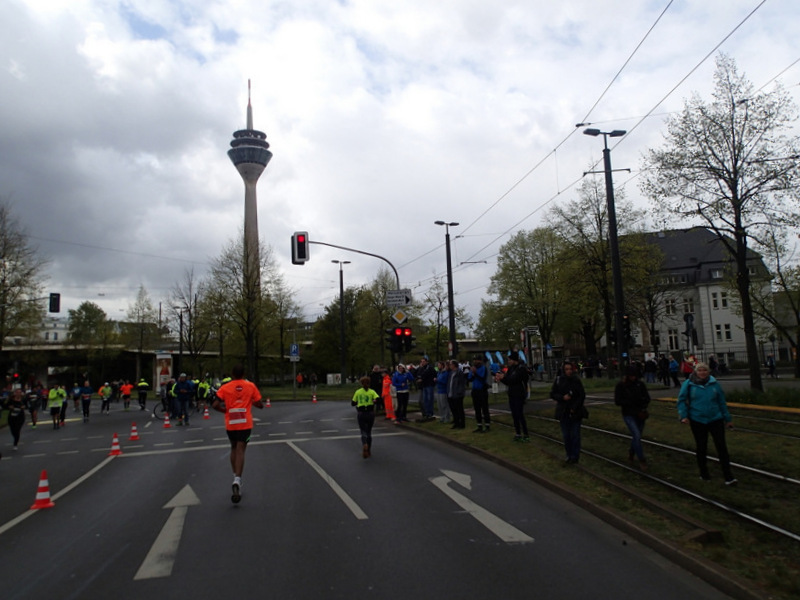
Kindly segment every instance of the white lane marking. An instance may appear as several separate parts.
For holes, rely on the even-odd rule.
[[[161,508],[172,509],[169,517],[149,551],[142,564],[134,577],[134,580],[157,578],[170,576],[172,571],[189,506],[199,505],[200,501],[188,483],[185,487]]]
[[[366,514],[358,505],[331,476],[326,473],[319,464],[314,461],[309,455],[304,452],[292,442],[288,442],[288,445],[304,459],[324,480],[351,511],[357,519],[362,520],[369,519]]]
[[[77,450],[73,450],[69,451],[65,451],[57,452],[56,455],[62,455],[77,454],[80,452]]]
[[[460,484],[463,480],[467,482],[467,489],[469,489],[469,476],[445,471],[441,472],[458,476],[456,480],[447,474],[429,479],[434,485],[449,497],[457,504],[503,541],[507,543],[524,543],[533,542],[534,539],[459,493],[449,488],[449,483],[453,481]]]

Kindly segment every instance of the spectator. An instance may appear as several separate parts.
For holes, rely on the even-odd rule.
[[[726,485],[735,485],[737,481],[732,474],[729,455],[725,437],[725,428],[733,428],[732,418],[728,410],[724,393],[718,381],[711,375],[707,364],[700,362],[695,366],[695,371],[682,385],[678,397],[677,406],[681,423],[689,424],[696,444],[696,458],[701,478],[706,481],[711,479],[707,464],[708,435],[712,436]]]
[[[421,399],[420,404],[422,415],[422,421],[428,421],[433,419],[434,407],[434,390],[436,383],[436,372],[432,365],[428,361],[427,357],[423,357],[420,362],[419,366],[414,373],[417,385],[421,390]]]
[[[466,392],[466,377],[457,360],[453,359],[448,363],[450,368],[447,386],[447,394],[448,402],[453,418],[453,424],[452,429],[465,429],[464,397]]]
[[[574,464],[579,462],[581,443],[580,431],[582,419],[589,415],[584,406],[585,392],[580,379],[577,375],[574,364],[566,361],[563,366],[563,374],[557,377],[551,389],[551,398],[556,401],[556,418],[560,424],[566,452],[566,462]]]
[[[414,381],[413,377],[406,369],[404,365],[398,364],[395,372],[392,377],[392,385],[396,388],[397,404],[396,418],[397,422],[408,421],[407,416],[407,409],[409,400],[410,388]]]
[[[490,420],[488,392],[490,370],[480,357],[476,357],[474,360],[467,377],[471,384],[471,394],[477,427],[473,433],[479,433],[488,432],[490,427]]]
[[[446,424],[451,423],[452,419],[452,415],[447,398],[447,387],[449,376],[449,372],[444,361],[437,362],[437,374],[435,394],[438,410],[438,416],[441,423]]]
[[[508,399],[515,430],[514,442],[529,442],[529,437],[526,419],[524,413],[524,405],[528,395],[527,383],[529,374],[527,368],[521,364],[517,353],[511,353],[508,357],[508,370],[504,373],[495,374],[495,380],[507,386]]]
[[[646,420],[648,416],[647,408],[651,399],[646,386],[639,378],[638,370],[632,367],[627,367],[625,378],[616,385],[614,397],[616,405],[621,407],[622,417],[632,437],[628,455],[631,462],[636,456],[642,470],[646,470],[647,464],[643,451],[641,440]]]
[[[9,410],[8,421],[8,425],[12,435],[13,441],[13,449],[17,450],[23,425],[25,421],[25,402],[21,388],[15,388],[12,392],[11,398],[7,401],[7,407]]]

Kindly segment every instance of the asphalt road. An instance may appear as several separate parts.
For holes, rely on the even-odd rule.
[[[378,417],[371,459],[363,459],[354,411],[345,403],[277,403],[261,412],[248,450],[240,505],[231,504],[228,446],[221,414],[195,418],[191,427],[163,429],[162,423],[112,404],[111,415],[94,415],[86,425],[72,411],[66,427],[55,432],[45,421],[35,430],[26,425],[19,452],[12,452],[9,432],[1,430],[0,490],[0,597],[6,599],[205,598],[262,596],[297,599],[359,598],[404,599],[415,598],[680,599],[718,599],[727,597],[592,516],[520,476],[449,445],[404,431]],[[42,471],[46,469],[54,507],[31,511]],[[109,456],[115,431],[123,455]],[[140,441],[128,441],[135,420]]]

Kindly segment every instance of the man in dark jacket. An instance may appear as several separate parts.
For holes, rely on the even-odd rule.
[[[495,377],[497,381],[506,385],[509,399],[509,405],[515,430],[514,442],[529,442],[529,437],[526,419],[524,413],[524,405],[528,395],[527,383],[529,378],[529,374],[526,366],[520,363],[518,354],[511,352],[508,357],[508,369],[505,374],[499,372]]]
[[[580,432],[582,419],[587,415],[584,408],[585,392],[580,379],[577,374],[577,369],[573,362],[565,362],[563,366],[563,374],[558,376],[552,385],[550,397],[556,402],[556,410],[555,417],[560,423],[566,451],[566,463],[579,463],[581,443]]]
[[[642,470],[646,470],[647,463],[642,448],[641,440],[646,420],[648,416],[647,410],[650,400],[649,393],[645,385],[639,378],[639,373],[635,367],[627,367],[625,378],[615,386],[615,404],[621,407],[622,417],[631,434],[631,443],[629,449],[629,457],[631,461],[637,456]]]
[[[477,426],[474,432],[479,433],[488,432],[490,425],[490,419],[488,393],[490,370],[487,364],[486,366],[481,357],[476,357],[467,376],[471,384],[471,393]]]

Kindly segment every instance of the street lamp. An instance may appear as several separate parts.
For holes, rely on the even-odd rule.
[[[448,320],[449,332],[449,358],[454,359],[458,354],[456,338],[455,317],[452,274],[450,240],[449,227],[459,226],[459,222],[447,222],[440,220],[436,220],[435,225],[445,226],[446,230],[445,242],[446,244],[446,257],[447,279],[448,300],[449,322]]]
[[[345,320],[344,297],[343,272],[343,265],[350,264],[351,261],[346,261],[332,260],[331,262],[339,265],[339,279],[340,301],[340,350],[341,372],[341,383],[346,382],[346,359],[345,336]]]
[[[178,364],[176,369],[177,373],[180,373],[182,368],[183,340],[183,313],[186,307],[173,306],[173,309],[179,312],[179,343]]]
[[[616,216],[610,152],[607,142],[608,137],[621,137],[627,133],[623,130],[614,130],[610,132],[605,132],[592,128],[587,128],[582,132],[586,135],[596,137],[602,134],[604,141],[603,156],[609,227],[609,243],[611,255],[613,287],[615,302],[615,324],[619,365],[620,370],[624,367],[628,359],[628,340],[623,331],[624,311],[624,301]]]

